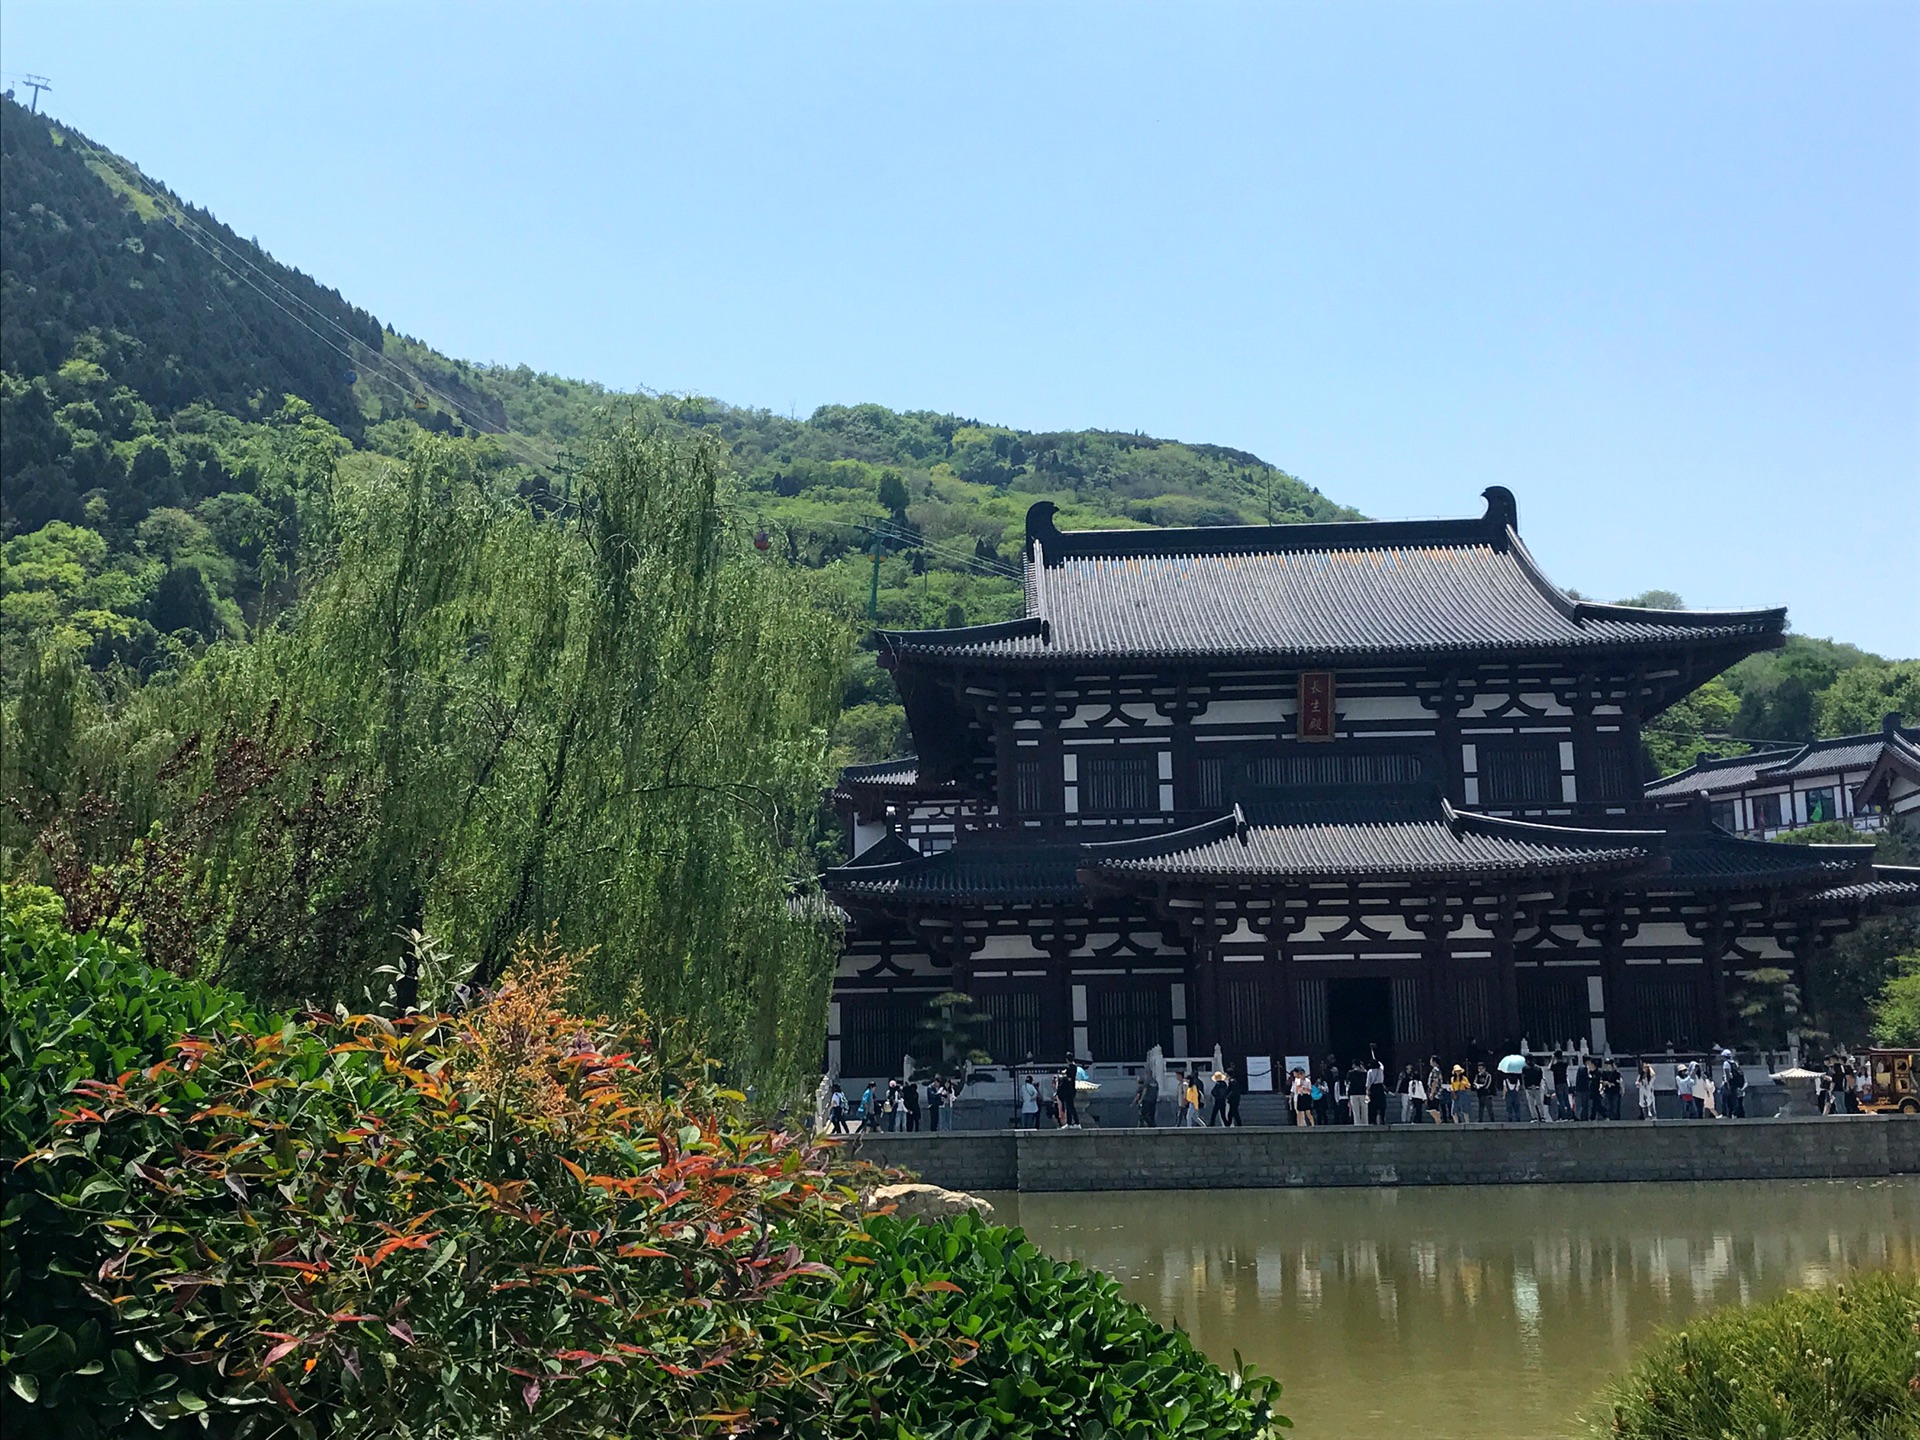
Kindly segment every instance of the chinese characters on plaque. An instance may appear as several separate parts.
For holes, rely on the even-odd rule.
[[[1310,672],[1299,673],[1298,681],[1297,739],[1330,741],[1335,738],[1335,710],[1334,675],[1330,672]]]

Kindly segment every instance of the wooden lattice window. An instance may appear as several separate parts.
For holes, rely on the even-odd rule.
[[[852,1077],[895,1076],[901,1072],[903,1057],[912,1052],[918,1059],[927,1047],[927,1035],[920,1027],[928,1017],[927,1002],[933,992],[845,996],[840,999],[841,1073]]]
[[[1044,809],[1042,762],[1036,759],[1024,759],[1014,762],[1014,809],[1023,813],[1034,813]]]
[[[1624,801],[1638,798],[1640,791],[1638,757],[1624,736],[1598,736],[1593,742],[1591,771],[1595,792],[1582,799],[1601,801]]]
[[[1618,988],[1620,994],[1609,994],[1609,1034],[1617,1046],[1642,1053],[1663,1051],[1670,1045],[1685,1051],[1717,1037],[1702,1035],[1699,980],[1692,974],[1629,975]]]
[[[1000,1064],[1018,1064],[1041,1055],[1041,995],[1034,990],[981,994],[974,999],[974,1011],[986,1018],[980,1022],[976,1043]]]
[[[1516,977],[1522,1034],[1535,1046],[1557,1046],[1578,1041],[1589,1034],[1589,1016],[1587,981],[1584,972],[1547,971],[1528,973],[1523,971]]]
[[[1553,741],[1523,741],[1483,743],[1479,748],[1479,791],[1481,803],[1493,807],[1512,807],[1554,803],[1563,799],[1558,745]]]
[[[1263,985],[1257,977],[1227,979],[1222,986],[1223,1016],[1223,1045],[1226,1050],[1238,1053],[1260,1053],[1266,1045],[1269,1031]]]
[[[1079,762],[1082,809],[1091,813],[1125,814],[1147,813],[1158,810],[1158,786],[1156,757],[1151,753],[1124,753],[1113,755],[1084,755]]]
[[[1089,1040],[1095,1061],[1143,1061],[1154,1045],[1169,1046],[1171,1037],[1171,996],[1165,985],[1090,991],[1089,996]]]

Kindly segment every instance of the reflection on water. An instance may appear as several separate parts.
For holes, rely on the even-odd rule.
[[[1163,1320],[1177,1321],[1216,1359],[1235,1352],[1285,1381],[1285,1409],[1303,1440],[1536,1439],[1572,1434],[1572,1419],[1652,1331],[1714,1306],[1762,1300],[1790,1287],[1829,1284],[1855,1268],[1920,1265],[1920,1177],[1877,1181],[1696,1183],[1361,1190],[1222,1191],[992,1196],[1000,1223],[1019,1224],[1048,1252],[1098,1265]]]

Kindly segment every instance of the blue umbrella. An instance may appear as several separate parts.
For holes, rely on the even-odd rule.
[[[1526,1064],[1525,1058],[1518,1054],[1510,1054],[1502,1059],[1498,1064],[1498,1070],[1505,1074],[1519,1074],[1524,1071]]]

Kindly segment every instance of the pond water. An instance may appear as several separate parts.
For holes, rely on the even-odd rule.
[[[998,1223],[1019,1224],[1048,1253],[1097,1265],[1163,1321],[1179,1323],[1213,1358],[1230,1363],[1235,1351],[1286,1385],[1282,1406],[1302,1440],[1536,1440],[1578,1434],[1576,1419],[1654,1331],[1721,1305],[1753,1303],[1795,1286],[1831,1284],[1858,1267],[1920,1268],[1920,1177],[1871,1181],[1691,1183],[1360,1190],[1351,1189],[992,1195]]]

